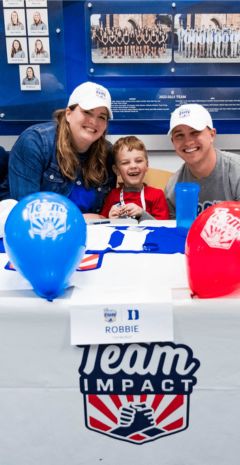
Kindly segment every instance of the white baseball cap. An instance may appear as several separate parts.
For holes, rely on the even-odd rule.
[[[174,128],[179,125],[186,125],[193,128],[198,131],[200,131],[208,127],[213,130],[213,124],[212,119],[210,114],[206,108],[199,104],[184,104],[179,107],[171,114],[170,123],[170,128],[167,134],[171,134]]]
[[[99,84],[92,82],[85,82],[75,88],[69,98],[68,105],[69,106],[78,104],[81,108],[85,110],[89,110],[100,107],[106,107],[108,111],[110,119],[114,117],[111,110],[111,97],[109,92],[106,88]]]

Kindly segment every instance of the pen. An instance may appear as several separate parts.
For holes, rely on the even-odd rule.
[[[108,224],[112,222],[109,220],[100,220],[98,221],[92,221],[91,223],[91,220],[88,224],[92,225],[103,224]]]

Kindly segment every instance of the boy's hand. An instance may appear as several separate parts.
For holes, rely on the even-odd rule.
[[[122,206],[118,204],[112,206],[109,212],[109,218],[119,218],[121,215]]]
[[[126,215],[129,217],[135,217],[137,218],[141,216],[143,212],[143,209],[139,206],[133,203],[129,203],[122,207],[122,215]]]

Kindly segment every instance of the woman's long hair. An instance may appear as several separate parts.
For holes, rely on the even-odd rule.
[[[31,79],[35,78],[35,74],[34,70],[32,66],[28,66],[26,69],[26,78],[29,79],[28,77],[28,70],[30,69],[32,72],[32,78],[29,78]]]
[[[10,18],[12,26],[13,25],[18,25],[18,26],[22,24],[19,19],[19,16],[17,11],[15,10],[13,11],[12,12]],[[15,24],[13,20],[13,15],[15,15],[17,19],[17,21]]]
[[[22,48],[21,43],[18,39],[14,39],[12,43],[11,52],[11,57],[13,58],[18,51],[22,51]],[[14,44],[16,41],[19,45],[19,46],[18,50],[15,49]]]
[[[35,11],[33,15],[33,21],[34,25],[43,24],[43,22],[39,11]],[[37,20],[36,22],[35,16],[36,14],[39,18],[38,22]]]
[[[81,164],[79,154],[74,144],[70,128],[65,115],[66,109],[55,110],[54,117],[57,123],[57,139],[56,143],[57,159],[61,173],[66,177],[72,181],[76,179],[79,173],[81,173],[85,187],[89,187],[91,185],[100,185],[107,177],[107,170],[106,166],[107,150],[105,135],[104,133],[99,139],[92,144],[89,150],[90,154],[82,166]],[[73,105],[69,107],[73,112],[77,105]]]
[[[37,55],[45,52],[42,40],[40,39],[36,39],[35,44],[35,52]],[[37,43],[41,43],[41,47],[40,50],[37,46]]]

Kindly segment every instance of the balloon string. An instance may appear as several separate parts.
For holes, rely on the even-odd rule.
[[[190,292],[190,296],[192,299],[197,298],[197,294],[192,292],[191,294]]]

